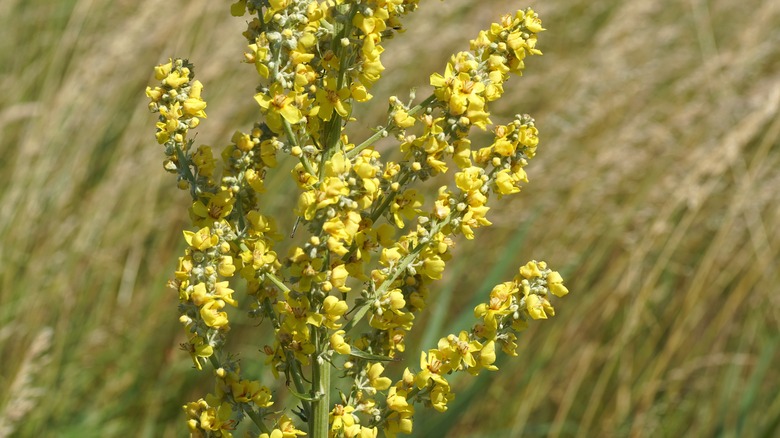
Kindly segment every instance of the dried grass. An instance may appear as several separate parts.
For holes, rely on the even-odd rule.
[[[572,294],[560,304],[556,318],[527,332],[519,360],[503,362],[504,370],[485,382],[469,409],[425,419],[452,436],[603,436],[754,434],[777,432],[771,418],[780,418],[779,374],[763,364],[776,362],[780,301],[776,266],[780,265],[779,153],[780,123],[780,3],[693,0],[679,3],[533,2],[549,29],[539,40],[546,56],[527,60],[527,75],[506,85],[510,93],[495,119],[526,111],[536,118],[544,140],[529,170],[531,182],[517,199],[494,209],[494,228],[482,231],[476,244],[460,242],[458,252],[480,251],[484,265],[448,275],[459,280],[450,313],[466,312],[470,293],[481,290],[484,273],[507,257],[499,248],[529,227],[509,266],[540,257],[563,270]],[[175,54],[195,61],[209,104],[209,116],[196,140],[219,147],[235,129],[248,127],[257,115],[249,97],[254,87],[252,75],[241,63],[241,21],[229,17],[223,3],[194,0],[179,10],[176,3],[75,0],[66,2],[10,1],[0,23],[9,35],[0,42],[0,125],[2,132],[0,235],[0,324],[29,334],[52,326],[51,348],[32,349],[12,336],[0,337],[0,374],[7,389],[26,375],[48,394],[13,422],[19,436],[50,436],[71,434],[177,436],[181,431],[180,404],[196,385],[186,358],[176,349],[181,335],[175,316],[175,298],[162,289],[178,251],[186,201],[162,171],[143,92],[153,64]],[[429,73],[442,68],[448,56],[510,5],[500,1],[427,2],[410,21],[410,31],[388,44],[386,66],[397,73],[374,91],[378,101],[418,85],[422,96]],[[359,113],[364,130],[381,122],[381,105]],[[282,196],[269,205],[270,211],[286,210],[291,202]],[[26,384],[3,396],[16,401]]]

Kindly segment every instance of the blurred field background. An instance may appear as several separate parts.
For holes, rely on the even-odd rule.
[[[509,278],[528,259],[544,259],[561,271],[572,294],[557,303],[557,317],[532,327],[521,339],[518,358],[500,361],[500,372],[456,382],[457,399],[446,414],[420,409],[416,437],[773,436],[780,434],[780,285],[780,2],[712,0],[641,2],[451,0],[426,2],[407,22],[410,30],[385,46],[386,77],[374,90],[376,106],[356,114],[365,131],[380,122],[386,97],[419,85],[422,97],[430,72],[441,70],[448,57],[502,13],[530,5],[538,10],[548,31],[539,36],[544,56],[527,60],[527,75],[511,80],[493,121],[508,121],[515,112],[534,115],[543,139],[522,194],[492,205],[493,228],[480,230],[474,242],[460,241],[435,303],[418,322],[409,351],[434,345],[436,337],[466,326],[472,309],[494,284]],[[205,88],[209,117],[198,130],[197,142],[223,146],[235,129],[247,129],[259,114],[252,98],[256,73],[241,60],[244,21],[229,16],[227,2],[206,1],[0,0],[0,201],[0,436],[51,437],[185,436],[181,404],[209,392],[211,378],[197,374],[177,344],[183,341],[174,294],[164,288],[183,246],[180,230],[187,225],[187,199],[163,169],[144,92],[155,64],[172,56],[190,57]],[[283,168],[272,181],[280,193],[265,210],[284,214],[295,201]],[[264,338],[251,325],[239,335]]]

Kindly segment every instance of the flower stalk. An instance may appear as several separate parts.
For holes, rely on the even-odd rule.
[[[517,114],[508,124],[493,124],[489,105],[503,95],[505,82],[523,72],[525,57],[542,54],[536,47],[537,35],[544,30],[536,13],[530,8],[505,15],[470,41],[470,49],[451,56],[442,72],[431,74],[432,95],[415,104],[414,92],[407,104],[391,96],[384,125],[355,145],[347,129],[356,118],[354,103],[371,101],[370,89],[385,74],[381,59],[385,42],[402,28],[402,18],[417,9],[419,0],[378,1],[238,0],[230,8],[234,16],[247,16],[245,62],[255,67],[259,83],[254,99],[258,107],[258,122],[246,132],[236,130],[218,160],[209,145],[196,146],[187,136],[206,118],[203,85],[194,78],[194,66],[186,59],[173,59],[155,68],[156,86],[147,88],[151,111],[159,113],[156,140],[165,149],[164,170],[177,175],[177,186],[190,192],[192,228],[183,232],[187,246],[169,285],[179,296],[180,320],[186,331],[182,349],[188,352],[197,371],[210,366],[215,377],[213,391],[183,407],[192,436],[231,437],[238,423],[248,417],[260,438],[280,438],[297,436],[363,438],[411,433],[418,405],[444,411],[454,396],[448,380],[452,374],[495,371],[496,349],[515,356],[516,336],[529,322],[554,316],[551,299],[568,293],[561,276],[544,262],[530,261],[510,280],[495,286],[484,303],[474,309],[475,322],[470,330],[442,337],[434,348],[420,352],[420,368],[406,368],[395,380],[385,375],[384,365],[406,353],[405,340],[417,316],[436,300],[431,288],[443,277],[456,238],[474,239],[478,229],[492,225],[487,217],[490,199],[516,194],[528,179],[524,169],[535,155],[539,140],[533,118]],[[297,190],[294,233],[285,240],[271,215],[263,211],[269,193],[266,175],[280,171],[289,172]],[[235,311],[245,311],[274,336],[271,344],[261,346],[261,356],[239,358],[228,350],[227,343]],[[241,367],[243,361],[262,361],[292,396],[296,406],[280,406],[267,385]],[[394,162],[374,148],[380,138],[395,140],[401,158]],[[473,131],[491,131],[493,140],[480,148],[472,147]],[[294,156],[296,165],[283,170],[278,155]],[[445,183],[434,192],[423,185],[434,176]]]

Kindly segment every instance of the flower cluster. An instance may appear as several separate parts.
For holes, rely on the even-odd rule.
[[[494,371],[498,369],[495,365],[497,344],[507,355],[516,356],[517,333],[525,329],[529,320],[544,319],[555,314],[548,298],[550,294],[561,297],[568,293],[559,273],[548,268],[545,262],[531,261],[521,268],[513,280],[497,285],[491,292],[488,302],[478,305],[473,313],[479,320],[470,331],[462,331],[457,335],[451,334],[438,340],[437,348],[420,353],[419,371],[415,372],[408,368],[404,370],[403,377],[389,389],[384,409],[378,415],[387,435],[392,436],[400,432],[411,433],[414,413],[414,401],[420,402],[442,412],[447,410],[448,403],[454,399],[447,376],[464,371],[476,376],[483,370]]]
[[[370,90],[385,70],[381,62],[384,41],[402,29],[400,18],[416,9],[418,0],[239,0],[230,7],[234,16],[252,15],[244,34],[248,43],[244,61],[254,66],[261,82],[254,97],[261,119],[249,132],[236,131],[218,160],[209,146],[194,147],[186,135],[206,117],[201,85],[188,61],[175,59],[154,69],[159,86],[147,88],[151,110],[159,113],[156,140],[165,147],[165,169],[177,174],[179,187],[189,191],[193,199],[188,211],[194,229],[183,232],[187,245],[170,286],[178,292],[180,316],[188,337],[182,345],[198,370],[210,361],[216,373],[214,393],[184,406],[193,436],[230,436],[236,424],[248,416],[264,437],[324,436],[364,438],[412,432],[416,402],[444,411],[454,396],[447,376],[462,371],[495,370],[496,347],[514,356],[516,335],[528,322],[554,315],[550,297],[567,294],[560,275],[541,262],[528,262],[513,280],[494,287],[487,302],[474,309],[477,322],[471,330],[441,338],[436,348],[421,353],[420,370],[406,369],[395,385],[381,364],[406,352],[405,339],[420,312],[431,303],[433,282],[442,279],[456,238],[474,239],[478,228],[490,226],[488,199],[518,193],[527,176],[524,169],[537,152],[538,132],[530,115],[518,115],[506,125],[493,125],[489,104],[502,96],[507,79],[523,72],[525,56],[542,54],[536,47],[537,34],[545,29],[531,8],[507,15],[471,41],[470,48],[451,57],[443,72],[431,75],[432,94],[418,103],[390,97],[386,122],[369,138],[353,144],[345,129],[354,118],[354,103],[371,100]],[[299,405],[291,412],[308,424],[298,430],[293,416],[272,410],[271,392],[256,379],[243,377],[238,359],[227,351],[226,342],[231,322],[227,305],[244,309],[272,329],[274,342],[261,348],[275,377],[283,374]],[[292,157],[295,163],[288,169],[298,191],[293,210],[297,219],[290,239],[283,239],[274,220],[260,208],[267,193],[266,176],[280,168],[279,153]],[[397,161],[388,161],[373,147],[380,138],[394,138],[402,155]],[[445,182],[431,199],[416,183],[435,176]],[[473,128],[493,133],[489,145],[473,149],[470,137]],[[233,288],[238,277],[246,281],[245,293],[237,294]],[[332,368],[341,369],[342,382],[331,383]],[[331,387],[339,387],[340,401],[332,400]]]

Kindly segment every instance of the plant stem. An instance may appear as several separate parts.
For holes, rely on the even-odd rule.
[[[374,297],[381,296],[409,265],[417,259],[424,248],[430,244],[430,239],[418,244],[405,256],[399,262],[391,275],[383,281],[381,285],[372,293]],[[372,299],[370,299],[358,307],[356,313],[343,329],[348,333],[354,328],[359,321],[366,315],[372,303]],[[454,216],[456,212],[452,212],[447,217],[433,227],[430,234],[432,236],[439,232],[442,228],[448,224]]]
[[[393,132],[397,127],[391,117],[386,127],[380,127],[373,135],[351,150],[347,154],[347,158],[353,158],[359,154],[363,150],[370,146],[375,142]],[[421,102],[421,103],[412,108],[408,112],[409,115],[415,115],[423,109],[428,108],[432,103],[436,101],[436,96],[432,94]]]
[[[322,339],[320,335],[319,330],[315,330],[315,351],[312,355],[312,395],[315,399],[313,406],[312,418],[310,418],[310,430],[312,438],[324,438],[328,437],[330,404],[329,400],[330,384],[330,363],[323,359],[319,352],[323,350],[321,343]]]

